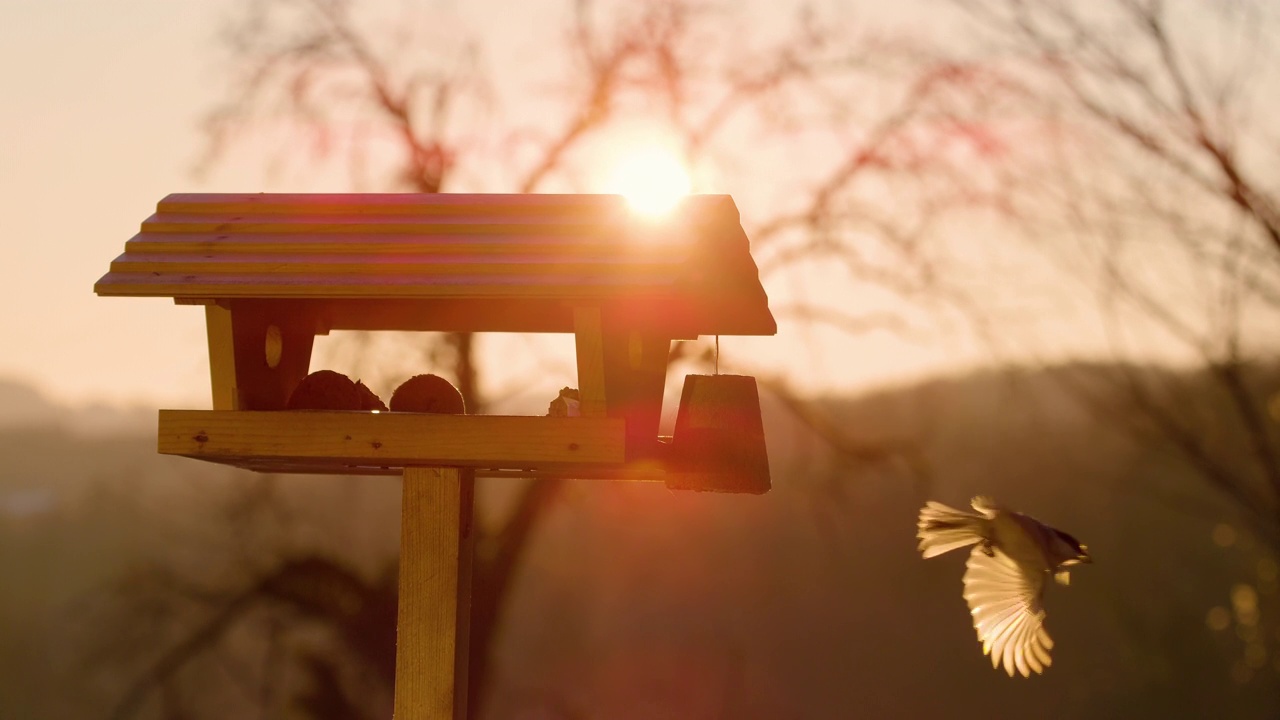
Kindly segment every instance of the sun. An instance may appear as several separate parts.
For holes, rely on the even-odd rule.
[[[613,170],[609,184],[610,190],[624,196],[635,211],[643,215],[656,218],[668,212],[685,196],[690,192],[692,184],[689,174],[678,156],[668,148],[650,145],[638,147],[621,157]]]

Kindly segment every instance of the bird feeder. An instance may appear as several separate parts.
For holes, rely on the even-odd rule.
[[[658,437],[671,341],[707,335],[770,335],[777,332],[735,204],[729,196],[690,196],[661,220],[640,218],[616,195],[278,195],[176,194],[165,197],[94,288],[100,296],[170,296],[177,304],[203,306],[206,320],[213,410],[160,410],[158,451],[265,472],[401,475],[405,478],[395,706],[397,718],[464,717],[465,675],[454,663],[464,654],[468,590],[467,479],[474,475],[659,480],[673,488],[760,493],[770,485],[756,382],[746,376],[687,376],[672,438]],[[289,397],[309,373],[314,338],[334,330],[571,333],[575,336],[579,417],[458,415],[330,410],[286,410]]]

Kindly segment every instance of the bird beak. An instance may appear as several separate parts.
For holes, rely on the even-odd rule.
[[[1082,564],[1092,564],[1092,559],[1086,546],[1082,545],[1080,547],[1080,552],[1075,556],[1061,563],[1061,566],[1066,567]]]

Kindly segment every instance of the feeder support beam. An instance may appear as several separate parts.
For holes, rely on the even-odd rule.
[[[471,504],[471,478],[458,468],[406,468],[403,477],[394,710],[395,720],[462,720],[467,718],[467,676],[473,534],[470,530]]]

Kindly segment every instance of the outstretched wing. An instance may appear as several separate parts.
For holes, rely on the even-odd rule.
[[[917,525],[920,551],[926,559],[963,547],[984,541],[987,523],[982,517],[955,509],[934,501],[928,501],[920,512]]]
[[[1043,572],[1025,570],[997,548],[989,557],[981,546],[972,551],[966,564],[964,597],[970,608],[978,638],[983,644],[983,652],[991,656],[993,667],[1003,667],[1011,677],[1015,670],[1025,677],[1032,673],[1040,673],[1051,664],[1050,651],[1054,643],[1043,626],[1045,615],[1042,602],[1045,581]]]

